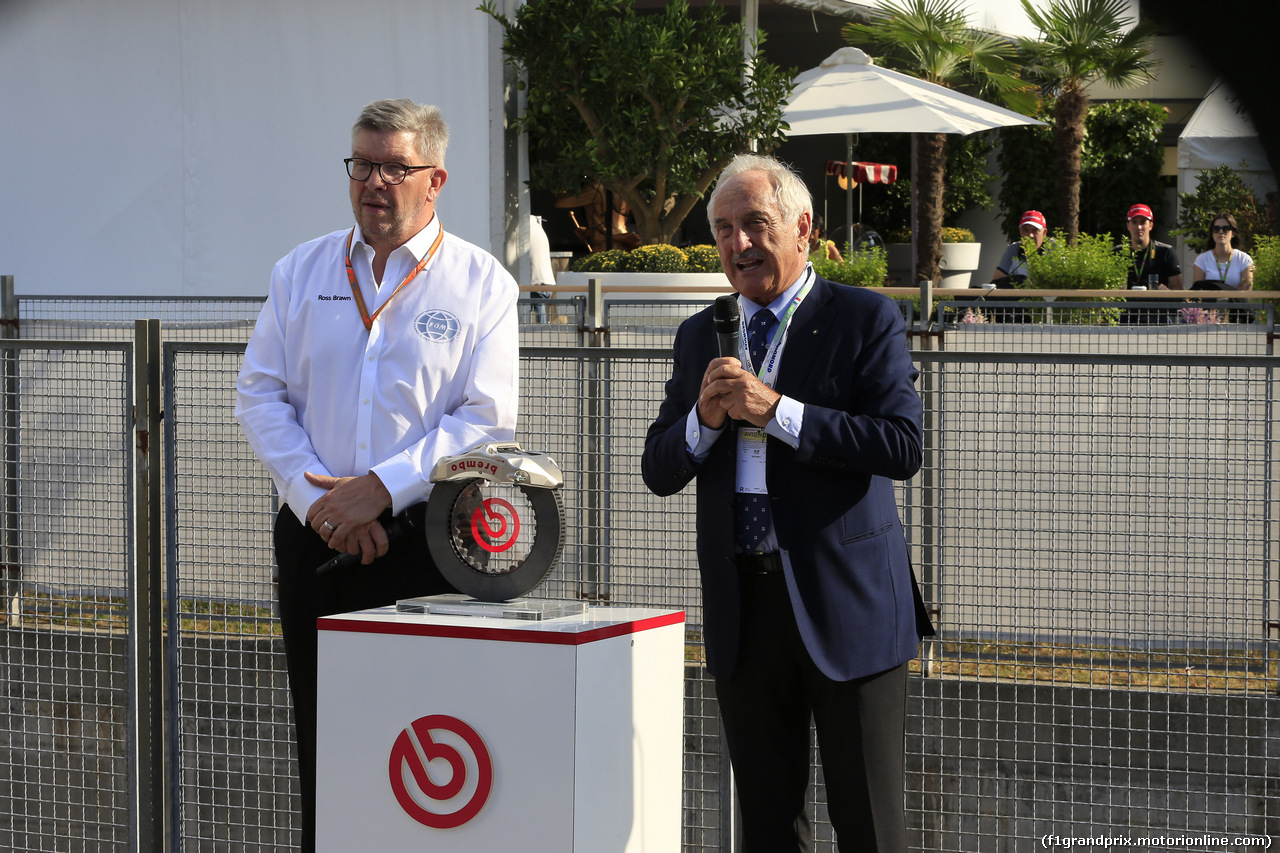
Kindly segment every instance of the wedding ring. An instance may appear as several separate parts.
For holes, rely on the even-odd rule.
[[[326,520],[323,522],[323,526],[329,529],[331,532],[337,529]]]

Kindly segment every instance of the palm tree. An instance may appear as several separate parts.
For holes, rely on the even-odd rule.
[[[870,23],[848,23],[842,29],[842,35],[849,44],[870,50],[881,64],[943,86],[986,97],[998,95],[1012,108],[1028,113],[1036,100],[1016,74],[1016,51],[1011,41],[991,33],[974,30],[968,25],[962,0],[902,0],[901,5],[888,1],[880,7],[885,16]],[[918,200],[915,227],[917,277],[936,281],[940,274],[944,182],[946,161],[946,134],[915,134],[913,149],[912,182]]]
[[[1042,34],[1040,40],[1020,39],[1020,50],[1025,58],[1024,75],[1040,84],[1043,93],[1055,98],[1053,106],[1054,121],[1053,144],[1060,210],[1068,242],[1074,243],[1079,232],[1081,155],[1089,98],[1085,90],[1089,84],[1100,80],[1113,87],[1133,85],[1149,79],[1158,62],[1150,57],[1150,40],[1155,28],[1140,22],[1127,31],[1126,0],[1053,0],[1048,9],[1040,11],[1027,0],[1021,0],[1025,13]]]

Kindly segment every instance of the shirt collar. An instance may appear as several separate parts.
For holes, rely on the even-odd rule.
[[[441,228],[440,217],[435,214],[427,225],[400,247],[393,251],[392,256],[405,250],[413,256],[415,264],[427,254]],[[357,245],[362,247],[372,255],[373,249],[363,238],[363,233],[360,226],[356,223],[352,241],[353,247]]]
[[[776,317],[780,317],[782,312],[803,285],[813,274],[812,264],[807,263],[797,279],[781,294],[766,306],[762,306],[747,298],[743,297],[739,300],[744,322],[749,323],[754,314],[762,308],[769,308]]]

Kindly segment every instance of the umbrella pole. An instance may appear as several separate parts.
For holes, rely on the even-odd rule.
[[[853,160],[853,152],[854,146],[852,133],[846,133],[846,174],[847,178],[846,191],[846,232],[849,243],[853,242],[853,178],[854,169]]]
[[[918,230],[918,185],[917,174],[919,133],[911,133],[911,160],[912,174],[910,218],[911,238],[911,281],[909,285],[913,287],[918,286],[917,234]]]

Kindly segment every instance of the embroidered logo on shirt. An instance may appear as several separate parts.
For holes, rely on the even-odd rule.
[[[454,339],[460,331],[460,322],[456,316],[449,312],[441,309],[431,309],[420,314],[415,321],[415,329],[425,339],[434,343],[446,343]]]

